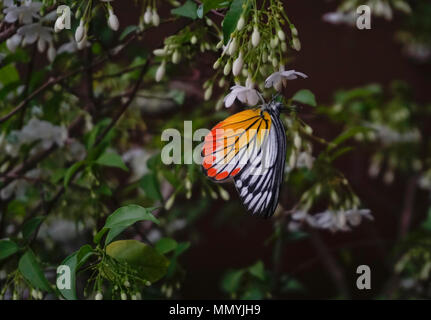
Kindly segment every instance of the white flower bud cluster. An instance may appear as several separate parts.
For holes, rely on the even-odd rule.
[[[157,57],[161,58],[162,61],[157,70],[155,78],[157,82],[161,81],[165,74],[166,70],[166,64],[169,62],[176,65],[180,63],[184,59],[191,59],[198,51],[203,52],[211,50],[216,51],[216,47],[209,42],[205,40],[204,36],[208,34],[208,28],[214,28],[214,24],[208,22],[207,18],[207,26],[202,26],[197,29],[191,29],[187,27],[182,30],[178,33],[169,37],[164,40],[164,47],[154,50],[153,54]],[[205,95],[211,97],[212,92],[209,90]]]
[[[157,8],[150,5],[148,5],[145,10],[141,16],[140,21],[140,26],[143,30],[145,25],[152,25],[156,27],[160,25],[160,17],[157,11]]]
[[[260,8],[254,8],[257,10],[244,10],[237,22],[236,28],[232,33],[228,42],[224,45],[223,41],[218,42],[217,49],[223,48],[222,54],[213,64],[213,69],[221,69],[211,82],[216,82],[215,78],[219,77],[218,84],[222,87],[230,83],[230,77],[234,77],[237,86],[249,79],[251,83],[262,83],[265,78],[284,67],[287,62],[287,55],[288,45],[295,49],[299,50],[301,45],[298,36],[298,32],[285,15],[283,7],[280,3],[280,5]],[[282,26],[287,25],[290,27],[290,38],[289,40]],[[253,95],[252,87],[245,85],[249,89],[247,93]],[[243,89],[237,87],[235,91],[239,93]],[[273,17],[273,19],[267,20],[267,16]],[[228,99],[229,106],[233,99]],[[232,94],[230,98],[234,98]]]

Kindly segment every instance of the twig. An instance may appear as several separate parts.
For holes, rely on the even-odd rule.
[[[349,298],[350,294],[346,284],[342,270],[321,238],[317,231],[310,227],[310,239],[317,252],[331,276],[337,289],[342,295],[345,298]]]

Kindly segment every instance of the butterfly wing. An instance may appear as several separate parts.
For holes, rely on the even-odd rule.
[[[234,179],[236,188],[244,205],[251,214],[268,218],[272,216],[277,206],[284,172],[286,153],[286,136],[284,128],[278,114],[271,114],[272,125],[269,132],[259,151]]]
[[[205,138],[202,152],[203,160],[202,166],[206,175],[213,180],[220,182],[236,176],[254,159],[270,133],[271,119],[269,113],[263,112],[259,109],[251,109],[234,114],[215,126]]]

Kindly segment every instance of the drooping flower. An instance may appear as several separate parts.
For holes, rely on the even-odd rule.
[[[330,12],[326,13],[322,16],[322,20],[328,23],[334,24],[336,25],[341,24],[345,24],[350,26],[354,26],[356,22],[357,18],[357,16],[356,12],[352,11],[353,12],[341,12],[337,11],[335,12]]]
[[[38,23],[34,23],[25,25],[19,28],[17,32],[18,35],[22,36],[24,45],[31,44],[35,43],[38,40],[42,42],[51,43],[53,38],[52,33],[52,29],[48,27],[44,26],[39,22]]]
[[[246,86],[236,85],[231,88],[231,92],[224,98],[225,106],[228,108],[233,105],[234,102],[237,98],[241,102],[248,105],[253,106],[257,104],[262,98],[260,93],[254,88],[254,84],[250,83]]]
[[[12,2],[14,1],[8,1],[3,4],[7,7],[2,11],[6,14],[4,20],[9,23],[13,23],[17,21],[24,24],[29,24],[33,22],[33,18],[38,18],[39,16],[38,14],[42,6],[42,2],[33,2],[30,0],[21,0],[21,4],[22,5],[18,6]]]
[[[370,209],[350,209],[348,210],[337,210],[339,211],[327,210],[317,214],[313,216],[315,225],[315,227],[330,230],[331,232],[342,231],[349,231],[351,227],[358,226],[362,222],[362,218],[366,218],[373,221],[373,217],[370,213]]]
[[[308,78],[308,76],[303,73],[292,70],[284,71],[282,67],[279,72],[275,72],[268,77],[265,81],[265,87],[267,88],[274,87],[277,91],[281,91],[282,87],[287,85],[287,80],[293,80],[299,78],[297,77]]]

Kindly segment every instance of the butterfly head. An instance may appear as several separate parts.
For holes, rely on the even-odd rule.
[[[269,112],[274,113],[278,115],[282,112],[285,107],[281,101],[280,100],[278,95],[276,96],[274,96],[272,100],[268,103],[263,106],[263,109],[268,111]]]

